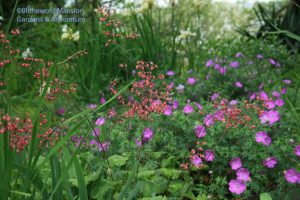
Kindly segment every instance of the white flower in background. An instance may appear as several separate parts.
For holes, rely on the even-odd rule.
[[[30,52],[30,48],[28,48],[23,52],[22,53],[22,57],[25,58],[29,57],[33,57],[33,55],[31,51]]]
[[[78,41],[80,39],[80,35],[79,31],[77,31],[74,33],[73,34],[73,30],[66,25],[63,25],[62,28],[62,33],[63,31],[61,38],[61,40],[67,39],[75,41]]]
[[[144,11],[152,8],[155,3],[155,0],[144,0],[141,6],[142,7],[140,7],[136,9],[136,13],[140,13],[144,12]]]
[[[39,96],[42,96],[44,90],[46,85],[46,82],[42,82],[44,83],[40,86],[39,91]],[[51,94],[50,89],[50,85],[47,89],[46,94]]]
[[[179,42],[180,40],[187,39],[191,37],[195,37],[196,35],[197,34],[192,32],[188,29],[186,30],[180,30],[180,36],[179,34],[176,38],[176,41]]]
[[[81,38],[80,37],[79,31],[76,31],[76,32],[72,34],[73,41],[77,41]]]
[[[1,17],[0,15],[0,21],[4,20],[3,19],[2,15]]]

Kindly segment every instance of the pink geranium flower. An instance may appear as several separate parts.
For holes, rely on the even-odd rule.
[[[232,170],[236,170],[242,167],[242,163],[240,158],[236,157],[238,158],[234,158],[230,161],[230,165]]]
[[[230,192],[240,195],[238,194],[242,194],[245,191],[246,187],[246,185],[244,181],[240,180],[230,180],[229,184],[229,188]]]

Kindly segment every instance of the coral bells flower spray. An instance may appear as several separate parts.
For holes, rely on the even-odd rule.
[[[120,104],[127,108],[122,117],[131,118],[137,116],[141,119],[146,120],[153,120],[151,115],[155,113],[160,114],[164,113],[166,107],[168,102],[170,102],[170,98],[169,96],[172,88],[167,86],[169,85],[164,82],[164,75],[162,74],[154,75],[154,70],[159,67],[152,62],[138,61],[136,67],[137,81],[133,82],[129,90],[128,96],[129,98],[126,103],[126,98],[120,95],[118,98]],[[117,79],[111,82],[110,90],[114,94],[116,94],[118,90],[117,87]],[[167,110],[166,115],[170,114],[170,110]]]

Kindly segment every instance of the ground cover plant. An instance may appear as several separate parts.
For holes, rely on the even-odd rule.
[[[297,200],[300,195],[300,173],[299,96],[300,76],[298,47],[288,46],[282,40],[282,34],[292,38],[296,44],[300,41],[298,33],[280,29],[261,38],[250,38],[231,30],[231,34],[220,34],[225,28],[216,25],[215,31],[210,30],[210,14],[215,19],[218,12],[213,9],[223,7],[208,1],[171,1],[167,7],[160,7],[153,1],[144,1],[142,5],[118,1],[85,3],[77,0],[72,7],[80,6],[86,10],[82,16],[87,20],[82,23],[17,23],[17,10],[23,5],[34,8],[54,8],[58,5],[64,7],[64,2],[16,1],[1,5],[0,48],[0,173],[0,200],[27,199],[83,199],[154,199],[189,199],[193,200],[224,199],[255,199],[266,200],[275,199]],[[255,13],[241,9],[247,16],[239,22],[246,23],[248,18],[255,19]],[[191,12],[185,11],[188,6]]]

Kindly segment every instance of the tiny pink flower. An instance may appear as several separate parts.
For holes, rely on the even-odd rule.
[[[284,87],[283,89],[282,87],[281,94],[286,94],[287,89]]]

